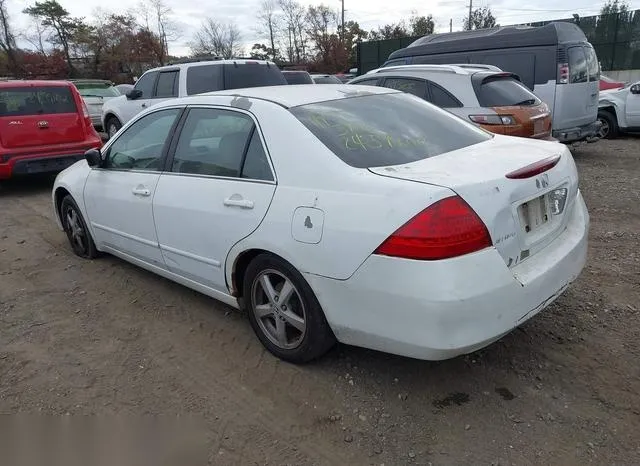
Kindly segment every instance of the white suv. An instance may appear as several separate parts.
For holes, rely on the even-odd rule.
[[[269,61],[240,59],[220,60],[207,59],[206,61],[193,60],[152,69],[145,72],[137,81],[133,89],[125,95],[110,100],[104,104],[102,114],[102,126],[110,138],[127,122],[140,112],[152,105],[168,99],[220,90],[277,85],[286,85],[287,81],[275,63]]]

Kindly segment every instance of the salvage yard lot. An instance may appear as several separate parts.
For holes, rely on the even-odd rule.
[[[63,234],[54,226],[50,205],[51,180],[17,180],[0,188],[0,413],[101,414],[193,414],[205,421],[211,465],[412,464],[454,465],[459,464],[640,464],[640,146],[640,139],[631,138],[579,146],[573,150],[581,178],[581,188],[591,215],[589,260],[581,277],[557,302],[531,321],[480,353],[436,363],[408,359],[341,345],[317,363],[298,367],[278,361],[263,349],[243,315],[208,298],[109,256],[90,262],[75,258]]]

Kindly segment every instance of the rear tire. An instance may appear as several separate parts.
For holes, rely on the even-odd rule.
[[[311,288],[299,272],[287,262],[271,254],[261,254],[250,263],[245,274],[243,294],[250,323],[261,343],[273,354],[279,358],[292,363],[304,363],[320,357],[336,344],[336,339]]]
[[[98,252],[90,232],[77,205],[70,194],[63,198],[60,209],[60,219],[70,244],[75,254],[84,259],[93,259],[98,256]]]
[[[619,130],[616,116],[611,112],[607,110],[600,110],[598,113],[598,121],[602,124],[598,134],[600,138],[612,139],[616,138],[619,134]]]
[[[111,139],[117,132],[122,126],[121,122],[115,117],[112,116],[107,119],[105,131],[109,139]]]

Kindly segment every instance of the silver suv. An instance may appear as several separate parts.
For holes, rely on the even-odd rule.
[[[384,86],[413,94],[458,116],[474,123],[493,133],[517,136],[551,139],[551,114],[548,107],[527,88],[522,84],[518,76],[512,73],[504,72],[492,65],[461,64],[463,65],[401,65],[378,68],[350,81],[349,84]]]
[[[122,126],[136,115],[148,107],[164,100],[215,91],[222,90],[275,85],[286,85],[287,83],[282,73],[275,63],[268,61],[246,59],[214,60],[210,59],[202,60],[195,59],[148,70],[138,79],[134,87],[123,96],[112,99],[104,104],[102,114],[103,127],[109,137],[113,136]]]

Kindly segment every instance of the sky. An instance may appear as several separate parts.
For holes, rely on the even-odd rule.
[[[242,33],[242,40],[248,50],[255,42],[266,42],[255,32],[256,16],[261,0],[164,0],[173,10],[172,19],[179,29],[178,37],[169,44],[170,54],[180,56],[189,54],[189,44],[195,31],[199,28],[203,18],[209,16],[221,22],[234,21]],[[364,30],[369,30],[385,24],[409,18],[414,11],[419,15],[433,15],[436,25],[436,32],[449,32],[449,20],[453,20],[453,31],[462,29],[463,19],[468,12],[468,0],[401,0],[390,9],[388,0],[345,0],[345,21],[356,20]],[[555,0],[540,0],[536,2],[526,3],[521,0],[472,0],[474,9],[478,7],[490,7],[499,24],[503,25],[571,17],[573,13],[586,16],[598,13],[605,0],[566,0],[562,3]],[[131,8],[135,1],[127,0],[58,0],[73,16],[82,17],[89,21],[99,7],[114,12],[122,12]],[[19,30],[23,31],[29,29],[29,19],[20,12],[36,0],[8,0],[12,23]],[[325,4],[340,9],[340,0],[323,0],[317,1],[301,0],[303,4]],[[640,8],[640,0],[629,3],[633,9]]]

